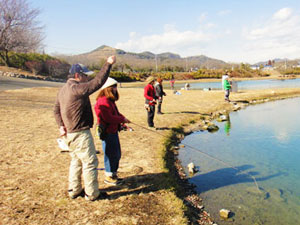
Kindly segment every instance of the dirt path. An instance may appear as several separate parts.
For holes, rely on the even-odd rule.
[[[63,83],[47,81],[35,80],[19,78],[9,77],[4,76],[0,76],[0,91],[9,90],[20,89],[24,88],[41,87],[60,87],[64,84]]]
[[[33,88],[8,91],[0,91],[0,119],[1,123],[0,138],[0,224],[114,224],[187,224],[187,215],[196,220],[200,215],[192,215],[187,211],[182,199],[178,197],[175,191],[176,187],[171,177],[171,172],[165,165],[164,137],[144,129],[139,126],[146,126],[146,113],[144,106],[143,90],[139,88],[119,88],[121,98],[117,103],[119,110],[138,126],[131,124],[135,131],[121,132],[120,137],[122,149],[122,158],[120,164],[120,176],[125,178],[126,184],[120,187],[109,187],[103,183],[104,176],[103,171],[99,171],[100,189],[106,190],[110,195],[109,199],[93,202],[88,202],[81,198],[74,200],[69,200],[67,194],[67,185],[69,161],[69,156],[60,152],[57,146],[56,140],[58,132],[53,115],[53,107],[58,88]],[[161,128],[157,132],[164,135],[171,135],[171,129],[181,124],[189,124],[191,120],[197,121],[204,113],[209,114],[216,111],[232,109],[232,104],[223,101],[223,92],[219,91],[206,92],[202,91],[182,91],[182,95],[175,95],[167,89],[162,109],[165,115],[155,115],[155,126]],[[232,99],[240,101],[255,99],[300,96],[300,89],[283,89],[279,90],[249,91],[232,94]],[[101,142],[95,136],[96,149],[101,149]],[[103,155],[99,153],[99,167],[103,167]],[[95,103],[95,94],[90,100]]]

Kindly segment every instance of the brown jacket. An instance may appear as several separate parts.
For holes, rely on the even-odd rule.
[[[96,75],[94,79],[84,83],[80,83],[73,79],[68,79],[66,84],[62,87],[58,93],[54,109],[54,114],[56,121],[59,126],[65,126],[68,133],[70,133],[88,129],[93,126],[93,115],[89,95],[100,89],[107,79],[111,68],[111,64],[105,63],[100,72]]]

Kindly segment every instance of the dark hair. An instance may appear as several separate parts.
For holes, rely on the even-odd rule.
[[[109,99],[113,101],[117,101],[119,98],[119,94],[117,90],[115,94],[113,92],[113,86],[111,86],[106,88],[102,90],[100,90],[100,91],[96,99],[97,99],[104,96]]]

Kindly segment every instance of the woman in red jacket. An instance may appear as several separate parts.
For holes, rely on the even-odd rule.
[[[104,152],[105,178],[104,182],[108,184],[114,185],[118,185],[122,183],[122,179],[119,179],[117,175],[117,171],[119,167],[119,163],[121,156],[121,150],[118,133],[122,124],[125,123],[130,123],[130,121],[126,118],[119,112],[117,107],[115,103],[119,98],[119,94],[117,90],[117,81],[109,77],[106,82],[101,88],[99,93],[97,97],[97,101],[95,106],[95,110],[99,127],[98,132],[99,136],[102,141],[102,147]],[[102,131],[101,137],[99,131]]]
[[[154,121],[153,123],[155,112],[155,106],[157,97],[155,93],[154,84],[155,80],[153,76],[149,76],[146,80],[147,85],[144,88],[145,106],[145,107],[147,111],[147,118],[148,126],[150,127],[154,127]]]

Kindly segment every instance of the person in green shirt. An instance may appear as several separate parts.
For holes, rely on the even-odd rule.
[[[223,85],[225,93],[225,101],[226,101],[230,102],[229,98],[231,86],[231,85],[229,81],[229,74],[228,77],[227,76],[224,80],[224,84]]]

